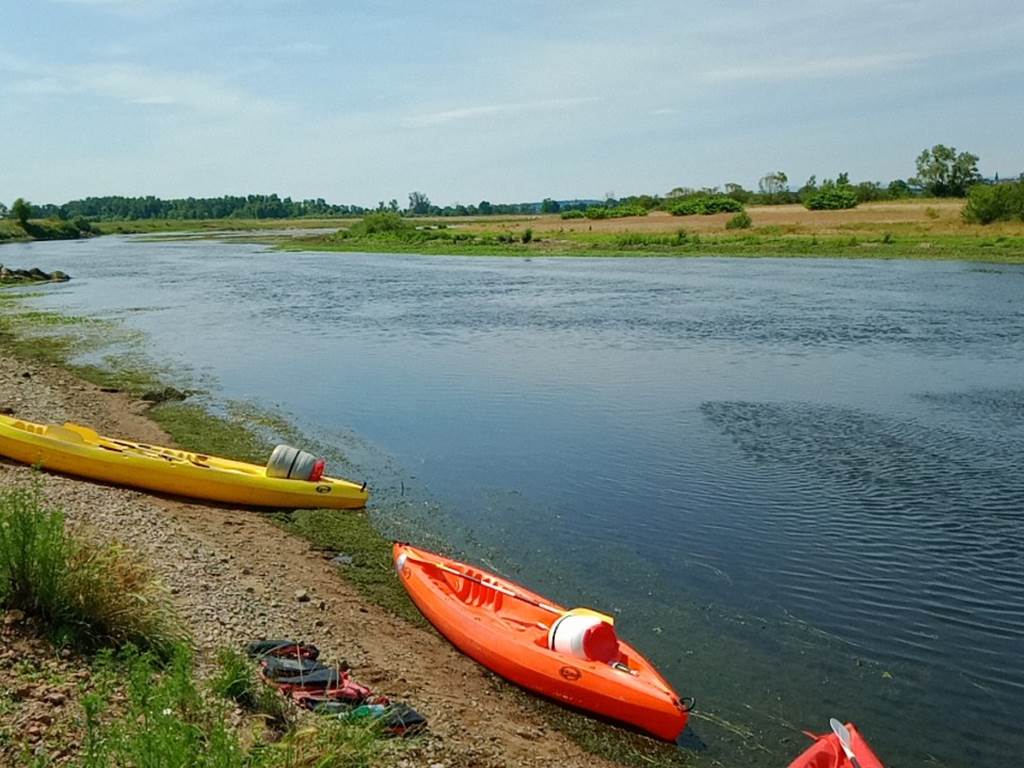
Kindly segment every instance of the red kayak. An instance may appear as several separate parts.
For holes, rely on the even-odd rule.
[[[789,768],[855,768],[854,764],[846,754],[836,733],[821,735],[805,732],[815,742],[806,751],[789,764]],[[860,768],[884,768],[883,764],[853,724],[848,722],[845,726],[849,736],[850,747]]]

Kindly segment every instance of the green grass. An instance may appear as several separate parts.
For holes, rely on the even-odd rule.
[[[15,221],[9,220],[0,220],[0,242],[15,240],[43,240],[76,239],[94,234],[86,223],[82,222],[80,227],[78,222],[64,221],[57,219],[28,220],[24,226]]]
[[[290,724],[290,709],[286,698],[260,679],[255,663],[243,653],[231,648],[222,648],[217,655],[217,672],[210,681],[211,689],[217,696],[234,702],[247,711],[265,718],[267,722],[281,729]]]
[[[181,646],[168,665],[161,664],[153,656],[128,648],[116,654],[108,654],[96,663],[96,689],[82,700],[87,725],[80,763],[83,768],[106,768],[110,766],[135,766],[143,768],[298,768],[306,766],[369,768],[388,749],[373,723],[345,723],[323,718],[310,728],[288,730],[277,741],[267,741],[260,733],[248,738],[229,725],[228,706],[222,698],[206,696],[196,683],[190,653]]]
[[[636,256],[640,255],[690,257],[709,256],[943,260],[958,260],[997,263],[1024,264],[1024,236],[1001,236],[978,234],[869,233],[855,235],[815,235],[786,233],[780,228],[764,228],[719,234],[682,237],[664,234],[620,233],[540,232],[528,244],[515,237],[509,243],[507,233],[485,233],[474,235],[443,230],[414,240],[372,235],[368,236],[296,238],[277,243],[282,250],[307,250],[349,252],[361,251],[461,255],[534,256],[570,257],[575,256]]]
[[[168,593],[156,582],[149,570],[119,547],[96,545],[82,541],[66,531],[64,513],[59,509],[43,503],[39,486],[0,489],[0,605],[8,609],[17,609],[37,619],[59,642],[89,647],[111,644],[132,643],[167,657],[184,636],[184,631],[170,604]]]
[[[151,409],[148,415],[166,431],[170,434],[176,444],[187,450],[262,464],[267,460],[273,446],[255,430],[239,420],[215,415],[203,406],[190,403],[165,403]]]
[[[0,243],[6,241],[27,239],[27,235],[22,227],[15,221],[8,219],[0,219]]]

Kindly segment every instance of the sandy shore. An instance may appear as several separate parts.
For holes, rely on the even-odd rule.
[[[54,475],[42,476],[45,496],[65,509],[70,524],[98,540],[119,542],[143,558],[172,592],[175,603],[191,630],[201,664],[209,664],[220,646],[239,648],[254,638],[285,636],[314,641],[329,658],[346,658],[358,679],[395,698],[408,701],[430,719],[430,732],[410,753],[407,764],[457,766],[609,766],[548,726],[507,687],[495,685],[490,675],[429,630],[415,627],[361,598],[319,551],[280,529],[258,512],[191,503]],[[104,392],[58,368],[29,364],[0,354],[0,411],[43,422],[79,421],[105,432],[143,441],[171,444],[171,439],[146,416],[146,404],[119,393]],[[33,470],[0,458],[0,486],[31,483]],[[299,590],[310,599],[297,600]]]

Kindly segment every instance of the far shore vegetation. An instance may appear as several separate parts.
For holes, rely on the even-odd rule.
[[[796,205],[750,208],[735,214],[724,213],[697,217],[681,226],[678,218],[664,212],[653,212],[643,218],[565,221],[551,215],[491,222],[477,220],[412,220],[388,213],[372,214],[333,233],[270,239],[286,250],[307,250],[467,255],[530,256],[707,256],[760,257],[764,256],[892,259],[939,259],[1024,264],[1024,220],[1009,221],[983,226],[965,222],[961,214],[962,202],[926,200],[870,204],[853,211],[810,211]]]
[[[503,204],[482,200],[477,204],[436,206],[424,192],[412,191],[404,208],[395,199],[372,206],[329,203],[322,199],[295,200],[273,194],[210,198],[90,197],[65,203],[34,205],[20,198],[8,209],[0,203],[0,240],[73,238],[112,233],[143,234],[266,232],[268,241],[289,249],[471,255],[547,255],[551,256],[678,255],[947,259],[1013,263],[1024,262],[1024,174],[1016,181],[980,176],[977,155],[940,144],[922,151],[916,159],[917,175],[907,179],[853,182],[845,171],[820,181],[815,175],[796,188],[782,170],[763,175],[754,191],[735,183],[704,189],[677,187],[664,194],[564,200]],[[290,232],[283,238],[279,230],[334,230],[310,233]]]

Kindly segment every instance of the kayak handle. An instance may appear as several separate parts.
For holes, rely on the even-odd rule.
[[[695,697],[680,697],[678,701],[678,707],[685,713],[689,713],[694,709],[696,704]]]

